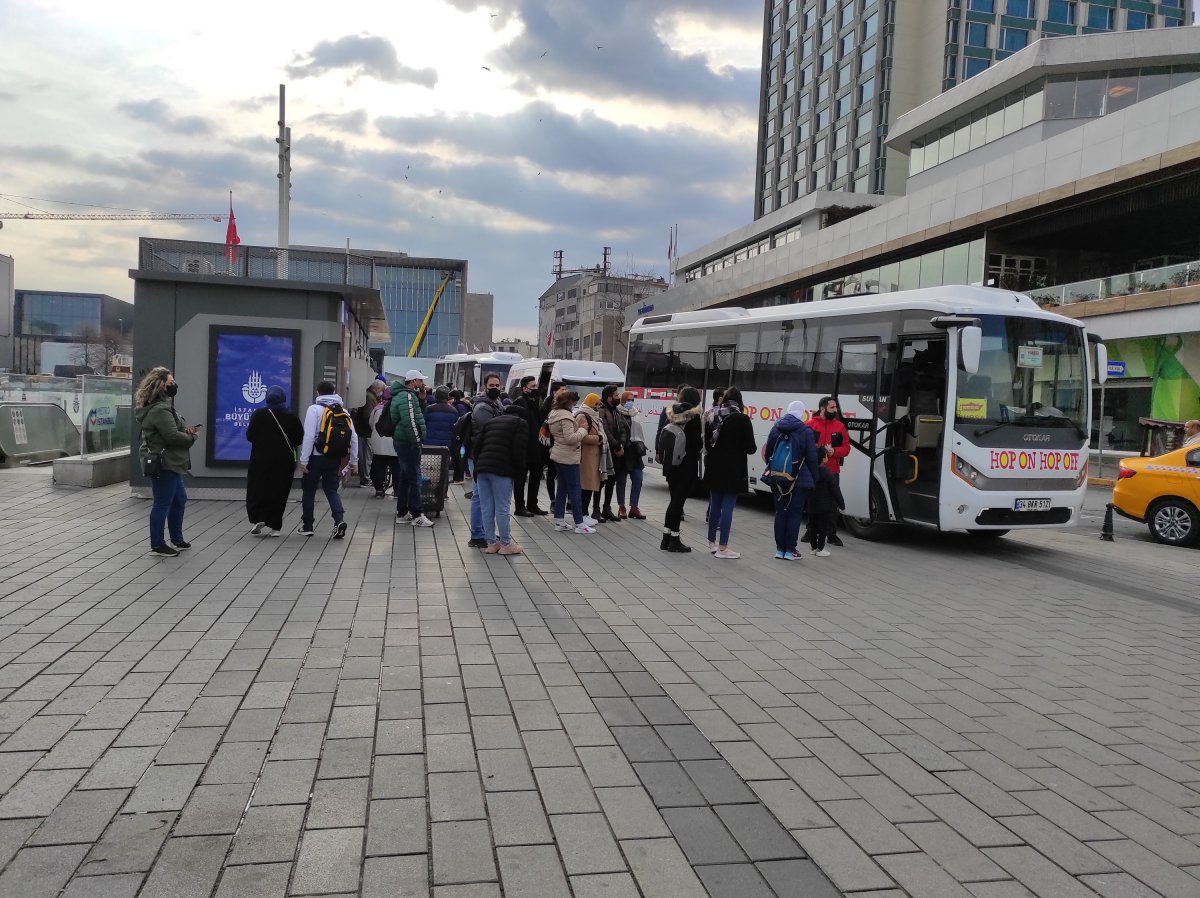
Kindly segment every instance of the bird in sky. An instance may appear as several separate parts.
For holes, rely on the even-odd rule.
[[[482,69],[490,72],[492,70],[487,66],[481,66]]]
[[[596,50],[600,50],[604,49],[603,45],[595,45]]]
[[[543,51],[543,53],[538,57],[540,58],[544,58],[548,53],[548,51]]]

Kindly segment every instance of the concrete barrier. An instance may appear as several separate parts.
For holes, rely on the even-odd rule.
[[[93,488],[129,481],[131,449],[126,449],[109,452],[57,459],[53,461],[53,482],[57,485]]]

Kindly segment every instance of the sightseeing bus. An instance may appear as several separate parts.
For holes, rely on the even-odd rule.
[[[452,389],[461,389],[468,398],[480,393],[486,376],[494,373],[500,376],[502,384],[507,381],[509,371],[515,363],[521,361],[523,357],[519,353],[497,352],[469,354],[455,354],[443,356],[435,363],[434,385],[447,386]]]
[[[894,522],[996,537],[1013,528],[1069,526],[1079,521],[1087,479],[1092,375],[1102,382],[1107,373],[1107,351],[1079,322],[1042,309],[1024,294],[982,287],[948,286],[753,309],[726,308],[642,317],[631,327],[626,385],[646,418],[653,421],[681,383],[701,388],[707,404],[714,388],[733,385],[741,389],[760,447],[791,401],[801,399],[813,415],[822,396],[835,396],[853,447],[840,475],[848,529],[863,538],[883,538]],[[764,463],[753,457],[751,488],[770,491],[758,476]]]

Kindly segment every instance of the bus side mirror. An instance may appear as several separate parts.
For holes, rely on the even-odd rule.
[[[973,375],[978,373],[982,343],[982,329],[978,326],[971,325],[959,329],[959,345],[960,367],[969,374]]]
[[[1104,384],[1108,377],[1108,355],[1105,343],[1095,343],[1095,349],[1096,365],[1095,378],[1097,383]]]
[[[843,445],[843,435],[840,431],[831,435],[830,440],[830,445],[835,448],[837,448]]]

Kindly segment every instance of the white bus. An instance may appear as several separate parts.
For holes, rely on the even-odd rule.
[[[556,381],[561,382],[579,394],[581,399],[591,392],[600,393],[607,384],[622,385],[625,379],[620,367],[614,363],[588,360],[540,359],[525,359],[513,365],[509,372],[506,388],[511,396],[518,387],[522,378],[532,376],[537,377],[539,390],[543,396],[547,395],[550,383]]]
[[[836,397],[853,446],[840,478],[849,530],[865,538],[881,538],[893,522],[997,537],[1012,528],[1066,526],[1078,521],[1086,486],[1092,371],[1101,380],[1107,375],[1107,352],[1098,340],[1093,360],[1087,333],[1079,322],[1041,309],[1024,294],[982,287],[948,286],[749,310],[730,308],[642,317],[632,326],[626,383],[646,417],[655,418],[682,382],[702,389],[707,404],[715,387],[733,385],[742,390],[760,447],[790,402],[800,398],[813,414],[822,396]],[[769,492],[756,475],[764,464],[753,458],[751,488]]]
[[[469,354],[455,354],[443,356],[435,363],[434,385],[463,390],[468,399],[482,391],[483,382],[487,375],[494,373],[500,376],[502,384],[507,381],[509,371],[514,364],[522,360],[522,356],[518,353],[496,352]]]

